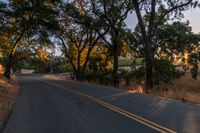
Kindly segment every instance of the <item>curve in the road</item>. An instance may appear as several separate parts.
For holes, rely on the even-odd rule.
[[[159,132],[166,133],[176,133],[176,132],[172,130],[158,124],[154,122],[148,120],[139,116],[129,112],[125,110],[108,103],[92,96],[86,94],[81,92],[69,89],[58,84],[49,82],[50,81],[45,81],[41,80],[41,81],[51,85],[53,85],[60,88],[65,90],[76,95],[85,97],[96,103],[97,103],[103,106],[120,114],[131,119],[136,121],[149,127]]]

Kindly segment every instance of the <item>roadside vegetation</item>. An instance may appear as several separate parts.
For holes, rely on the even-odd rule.
[[[185,11],[192,9],[199,8],[200,4],[198,0],[139,0],[79,0],[65,1],[59,0],[55,1],[43,0],[38,0],[34,1],[30,0],[10,0],[7,2],[0,2],[0,62],[5,68],[3,75],[4,78],[9,79],[12,72],[19,73],[25,69],[32,70],[36,73],[69,73],[71,79],[79,81],[87,81],[105,85],[120,87],[130,88],[135,92],[148,93],[178,99],[187,100],[186,95],[178,96],[177,90],[181,87],[180,82],[195,84],[199,80],[200,52],[200,33],[192,33],[192,28],[189,21],[183,21]],[[131,29],[127,27],[125,21],[127,17],[131,13],[137,15],[133,20],[139,22]],[[186,90],[190,91],[190,86],[184,85]],[[194,86],[192,90],[196,93]],[[171,93],[177,96],[172,97]],[[198,90],[198,85],[195,89]],[[195,100],[188,100],[196,102]]]
[[[179,79],[174,80],[169,84],[161,84],[161,85],[156,87],[150,94],[154,95],[168,98],[173,99],[179,100],[185,102],[197,103],[198,105],[200,102],[200,88],[199,90],[200,82],[200,78],[199,78],[196,80],[191,77],[190,73],[187,73]]]
[[[5,121],[6,121],[9,114],[10,113],[11,113],[13,107],[16,101],[16,98],[18,94],[20,89],[19,85],[13,76],[12,76],[10,80],[8,80],[4,78],[1,75],[0,77],[0,132],[3,125]]]

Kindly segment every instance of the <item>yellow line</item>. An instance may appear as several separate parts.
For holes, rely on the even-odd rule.
[[[141,117],[127,111],[110,104],[99,99],[88,95],[84,93],[77,91],[69,89],[57,84],[46,81],[40,80],[42,81],[49,84],[53,85],[68,91],[74,94],[85,97],[89,98],[90,100],[99,104],[107,108],[116,112],[125,116],[129,118],[145,125],[159,132],[164,133],[176,133],[176,132],[172,130],[157,124]]]

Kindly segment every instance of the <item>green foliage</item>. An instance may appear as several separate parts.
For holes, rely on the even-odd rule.
[[[53,57],[53,63],[52,61],[53,69],[54,74],[55,73],[59,73],[68,72],[72,71],[70,67],[70,64],[65,57]]]
[[[93,81],[97,80],[96,79],[95,75],[88,69],[86,69],[83,77],[83,80],[86,80],[90,82]]]
[[[91,78],[92,81],[98,82],[102,84],[107,84],[111,85],[113,83],[112,74],[112,65],[111,61],[107,56],[102,54],[101,52],[97,51],[93,51],[89,60],[89,64],[88,67],[90,71],[90,77],[88,74],[89,78],[88,76],[89,80]]]
[[[154,63],[154,69],[153,76],[154,84],[157,85],[161,83],[161,82],[168,83],[174,79],[180,78],[180,77],[184,75],[184,73],[183,72],[178,70],[169,60],[165,60],[163,59],[161,60],[156,60]],[[141,67],[143,66],[140,67],[136,69],[132,69],[130,72],[123,70],[121,71],[120,76],[121,78],[125,80],[126,84],[129,85],[131,81],[137,84],[144,84],[145,78],[145,67]]]
[[[130,82],[132,82],[136,84],[144,84],[145,78],[145,70],[143,66],[140,67],[136,69],[132,69],[131,71],[122,70],[120,73],[120,76],[121,80],[125,80],[126,84],[126,85],[130,85]]]
[[[154,81],[154,84],[159,84],[160,82],[169,83],[171,80],[179,78],[184,75],[184,73],[175,68],[175,66],[168,60],[160,59],[162,60],[156,60],[154,63],[154,71],[153,69],[154,73],[153,77]]]
[[[118,86],[118,81],[117,77],[118,73],[117,74],[118,68],[118,55],[120,55],[120,47],[122,40],[121,41],[122,34],[122,30],[125,26],[125,22],[124,21],[127,17],[128,14],[131,9],[132,11],[132,1],[128,0],[122,0],[124,1],[119,0],[115,0],[107,1],[109,0],[104,1],[100,0],[87,0],[89,1],[82,0],[84,1],[75,1],[74,9],[71,11],[76,11],[72,13],[71,12],[71,16],[75,18],[75,22],[79,23],[96,32],[107,45],[108,46],[111,53],[110,56],[113,56],[113,78],[116,86]],[[72,9],[71,7],[70,10]]]
[[[156,45],[156,33],[159,27],[160,26],[164,25],[168,20],[180,19],[184,17],[182,12],[189,9],[189,7],[197,7],[195,6],[194,6],[194,2],[199,3],[199,1],[197,0],[175,0],[177,1],[171,0],[160,0],[156,1],[156,0],[149,1],[145,0],[144,1],[132,0],[135,12],[138,19],[138,27],[139,25],[142,41],[143,47],[139,48],[142,49],[145,59],[146,63],[146,88],[147,90],[153,88],[153,67],[154,59],[156,55],[156,51],[160,51]]]
[[[138,65],[142,65],[143,63],[143,58],[131,59],[133,58],[121,58],[123,59],[119,59],[119,67],[134,67]]]
[[[192,67],[194,68],[191,68],[190,73],[191,71],[191,75],[193,79],[197,80],[198,72],[198,65],[197,64]]]
[[[155,84],[159,84],[161,82],[169,82],[175,78],[179,78],[181,76],[181,72],[175,69],[175,68],[176,67],[171,64],[176,63],[177,65],[181,65],[186,68],[190,66],[194,67],[196,65],[194,64],[199,64],[200,47],[199,42],[200,42],[200,38],[198,34],[194,34],[192,31],[188,21],[186,22],[182,22],[176,21],[172,23],[166,23],[162,25],[159,25],[154,37],[152,47],[154,59],[153,68],[153,77],[152,77]],[[125,37],[127,41],[131,46],[132,49],[137,53],[136,56],[141,57],[145,57],[144,41],[140,29],[137,25],[134,32],[127,30],[127,31],[124,37]],[[184,54],[188,54],[188,57],[185,57]],[[177,64],[177,61],[178,61],[179,64]],[[193,73],[195,72],[194,70]]]
[[[188,21],[186,22],[174,22],[171,24],[167,24],[160,26],[157,33],[156,34],[155,46],[153,47],[160,47],[162,52],[164,52],[170,55],[174,52],[178,53],[179,52],[183,52],[186,48],[188,46],[193,43],[197,43],[195,42],[199,41],[195,38],[193,37],[197,36],[193,33],[192,32],[190,25],[189,27],[189,23]],[[156,53],[160,52],[158,50],[154,52],[158,52]]]
[[[141,34],[141,31],[138,25],[137,24],[134,30],[135,31],[129,30],[131,29],[126,29],[124,32],[123,40],[129,45],[133,53],[134,52],[135,54],[135,58],[144,57],[145,53],[144,55],[144,41]]]
[[[1,33],[4,28],[6,20],[6,14],[5,16],[6,12],[6,6],[8,6],[4,3],[0,1],[0,35]]]
[[[119,76],[120,81],[125,81],[126,85],[130,85],[130,77],[128,77],[128,71],[127,71],[123,69],[121,71],[120,69]]]
[[[98,77],[98,81],[102,84],[109,85],[113,85],[113,80],[112,71],[103,71],[102,73],[101,71]]]
[[[188,62],[192,68],[190,70],[192,78],[196,80],[197,79],[199,66],[200,60],[200,52],[198,48],[198,51],[196,51],[192,54],[189,56]],[[196,52],[198,53],[195,53]]]
[[[140,67],[140,68],[133,70],[128,74],[128,78],[132,79],[135,83],[142,84],[144,84],[145,75],[145,71],[144,67]]]
[[[86,80],[90,82],[92,81],[93,82],[97,82],[101,84],[108,85],[112,85],[113,81],[112,75],[112,71],[108,70],[100,71],[95,71],[95,72],[88,69],[87,68],[84,74],[83,79],[84,80]]]
[[[200,59],[200,36],[192,32],[189,22],[175,22],[174,19],[181,19],[183,16],[182,12],[192,7],[197,7],[199,4],[197,0],[176,0],[178,1],[168,0],[149,1],[125,0],[84,0],[70,1],[55,0],[51,1],[47,0],[10,0],[6,3],[0,2],[0,57],[1,62],[11,64],[16,68],[21,67],[33,67],[41,72],[45,72],[49,71],[52,59],[47,50],[54,50],[51,37],[52,34],[58,37],[64,49],[65,59],[61,58],[57,58],[53,59],[54,71],[59,72],[70,71],[80,79],[94,80],[104,84],[108,84],[118,80],[118,56],[127,57],[127,53],[132,53],[136,60],[129,59],[119,60],[119,66],[133,66],[140,65],[138,69],[134,68],[131,72],[122,71],[120,76],[128,82],[132,81],[143,84],[145,79],[152,78],[156,84],[163,82],[167,82],[175,78],[179,78],[181,74],[173,65],[175,59],[174,54],[188,67],[192,67],[191,71],[194,79],[196,77],[198,66]],[[125,20],[131,11],[135,11],[138,18],[139,22],[134,31],[126,30]],[[188,54],[187,60],[184,56],[185,52]],[[153,75],[149,73],[153,68]],[[142,66],[146,63],[146,69]],[[149,77],[144,78],[148,73]],[[97,45],[102,42],[102,46]],[[8,56],[11,61],[8,61]],[[143,59],[138,61],[138,58]]]

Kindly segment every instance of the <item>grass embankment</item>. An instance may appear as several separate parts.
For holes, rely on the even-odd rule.
[[[195,103],[200,104],[200,78],[199,76],[197,80],[192,79],[190,73],[186,73],[182,78],[174,80],[171,83],[167,84],[162,84],[158,86],[155,86],[153,90],[150,93],[150,95],[159,96],[171,99],[179,100],[181,101]],[[142,87],[137,87],[135,91],[134,89],[136,88],[131,88],[128,90],[133,90],[136,92],[137,92],[141,93],[139,89]]]
[[[16,98],[20,89],[19,85],[15,79],[14,76],[9,80],[4,79],[0,74],[0,129],[2,128],[3,124],[7,118],[12,109],[14,104],[15,104]]]
[[[192,79],[190,74],[188,73],[186,73],[185,76],[179,79],[174,80],[171,85],[164,85],[166,84],[161,85],[155,89],[157,91],[152,92],[152,94],[162,96],[168,98],[184,101],[189,102],[196,103],[200,104],[200,78],[199,76],[197,80]]]

